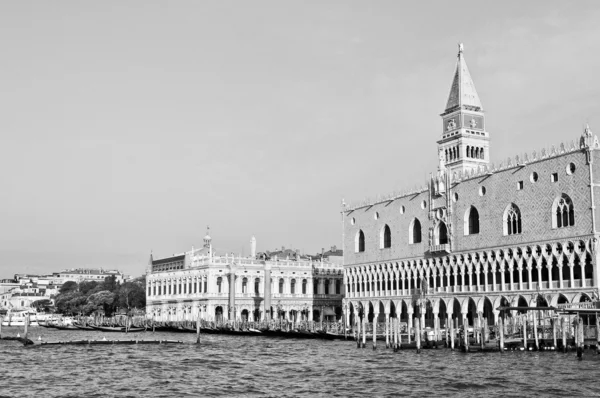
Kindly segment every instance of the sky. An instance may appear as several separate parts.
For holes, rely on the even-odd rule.
[[[258,251],[289,247],[311,254],[341,243],[341,200],[351,203],[373,196],[423,185],[437,166],[437,142],[443,130],[441,121],[455,67],[458,42],[464,43],[464,55],[485,110],[492,163],[580,137],[585,122],[600,133],[600,55],[600,4],[596,1],[472,1],[409,2],[391,1],[46,1],[0,1],[0,279],[19,273],[43,273],[82,267],[117,269],[135,276],[143,274],[151,251],[159,258],[201,246],[208,224],[216,250],[248,255],[251,236],[256,236]]]

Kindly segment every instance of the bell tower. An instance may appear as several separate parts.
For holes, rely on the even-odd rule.
[[[456,67],[445,110],[441,115],[442,119],[442,137],[437,142],[441,162],[449,173],[460,171],[469,171],[489,163],[489,134],[486,130],[484,113],[481,102],[477,93],[463,54],[464,48],[461,42],[458,53]]]

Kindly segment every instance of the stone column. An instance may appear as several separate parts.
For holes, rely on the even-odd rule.
[[[411,341],[411,333],[413,326],[413,317],[414,311],[412,307],[412,305],[411,304],[408,308],[407,315],[408,313],[408,343],[412,342]]]
[[[575,287],[574,280],[574,260],[570,260],[569,262],[570,276],[570,288],[574,288]]]
[[[229,281],[229,314],[228,319],[231,321],[235,321],[235,309],[236,279],[235,270],[233,264],[230,264]]]

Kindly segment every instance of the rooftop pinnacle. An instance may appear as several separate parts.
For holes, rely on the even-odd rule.
[[[459,45],[458,57],[454,76],[445,110],[446,112],[460,108],[468,107],[478,111],[482,111],[482,105],[476,90],[463,55],[464,47],[461,42]]]

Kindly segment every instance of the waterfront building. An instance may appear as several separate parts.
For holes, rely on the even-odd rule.
[[[515,311],[500,314],[499,306],[570,306],[597,298],[599,285],[598,214],[600,207],[600,143],[588,127],[574,140],[516,156],[495,164],[490,162],[490,140],[494,136],[488,129],[483,108],[467,66],[461,44],[446,107],[441,115],[442,127],[438,141],[439,166],[422,189],[388,195],[352,205],[342,205],[344,240],[344,259],[347,318],[354,322],[356,312],[366,314],[368,321],[388,322],[390,317],[399,317],[410,326],[415,317],[429,327],[443,327],[451,319],[476,324],[484,319],[493,326],[500,316],[516,316]]]
[[[275,255],[265,260],[256,250],[256,240],[252,237],[250,255],[246,257],[229,254],[218,255],[213,249],[211,236],[206,234],[203,247],[165,258],[155,259],[151,256],[148,264],[146,280],[147,285],[146,308],[147,316],[158,321],[180,321],[201,319],[218,322],[228,320],[262,321],[268,318],[273,319],[329,321],[340,320],[342,315],[343,281],[343,269],[341,265],[324,261],[293,259],[288,256],[280,259]]]

